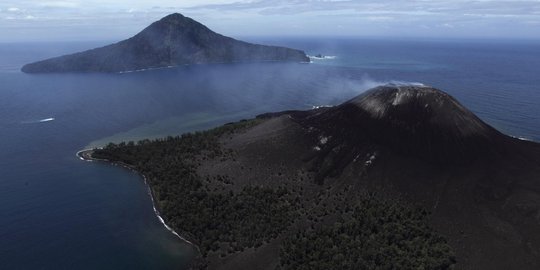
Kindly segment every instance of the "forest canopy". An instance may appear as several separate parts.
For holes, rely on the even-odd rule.
[[[339,212],[333,208],[325,209],[326,215],[338,216],[335,222],[304,228],[293,226],[307,212],[298,193],[285,187],[273,188],[261,186],[246,186],[236,192],[219,189],[211,186],[196,172],[201,160],[220,158],[225,159],[233,158],[235,153],[221,144],[220,139],[227,135],[238,133],[263,121],[259,119],[238,122],[207,131],[186,134],[152,141],[148,140],[108,145],[102,149],[93,149],[92,158],[121,164],[136,170],[145,176],[150,187],[157,207],[166,221],[173,229],[191,240],[198,246],[203,261],[211,254],[218,254],[222,258],[249,248],[257,248],[275,239],[281,239],[277,269],[450,269],[456,262],[453,252],[444,238],[438,235],[428,224],[428,214],[425,210],[399,202],[384,200],[371,193],[363,195],[355,204],[343,206]],[[204,269],[207,264],[201,263],[197,267]],[[227,177],[222,177],[221,181],[228,182]]]

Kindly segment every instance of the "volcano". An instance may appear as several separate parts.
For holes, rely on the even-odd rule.
[[[227,63],[263,62],[273,61],[288,62],[310,62],[308,58],[303,51],[281,47],[252,44],[221,35],[212,31],[202,24],[178,13],[174,13],[165,17],[149,26],[134,36],[126,40],[103,47],[28,64],[22,67],[22,71],[26,73],[92,72],[122,72],[192,64]]]
[[[394,153],[418,158],[442,167],[469,163],[477,159],[493,159],[505,156],[510,139],[485,123],[448,94],[428,86],[388,85],[372,89],[338,106],[306,112],[293,112],[289,114],[294,121],[307,128],[318,137],[325,138],[325,144],[320,146],[320,154],[317,154],[318,159],[326,159],[330,153],[334,161],[326,164],[335,164],[335,168],[343,168],[358,156],[362,149],[370,147],[390,150]]]
[[[304,111],[290,111],[262,114],[255,120],[240,122],[240,130],[228,125],[207,133],[129,145],[114,145],[86,154],[94,158],[120,162],[151,176],[149,184],[158,196],[157,201],[163,201],[164,217],[175,229],[187,231],[185,235],[199,235],[193,239],[204,251],[205,269],[311,269],[314,262],[327,268],[356,269],[371,268],[398,269],[510,269],[540,269],[540,144],[513,138],[503,134],[487,124],[445,92],[425,85],[385,85],[370,90],[340,105]],[[403,214],[400,205],[413,204],[430,213],[429,224],[446,239],[455,253],[455,261],[436,236],[425,242],[420,239],[432,233],[416,225],[409,227],[410,217],[423,216],[423,212]],[[250,238],[258,231],[273,231],[264,241],[239,247],[247,232],[231,225],[220,231],[219,227],[226,223],[247,225]],[[393,206],[384,209],[374,208],[370,199],[353,213],[348,212],[349,206],[364,202],[366,193]],[[262,194],[274,194],[272,190],[279,190],[285,196],[274,203],[271,195],[244,195],[254,187],[270,189]],[[179,163],[185,153],[196,145],[203,145],[202,154],[190,157]],[[192,227],[185,217],[200,217],[199,213],[214,213]],[[175,178],[184,167],[194,189],[190,191],[186,181]],[[279,203],[294,203],[294,213],[284,218],[288,208]],[[254,214],[242,208],[246,204],[259,206]],[[220,210],[229,200],[233,201],[227,211]],[[382,232],[386,235],[376,244],[372,243]],[[418,254],[427,255],[414,262]],[[422,247],[413,243],[428,243]],[[174,201],[188,197],[184,202]]]
[[[268,128],[273,137],[276,129],[283,133],[281,143],[276,143],[275,150],[280,151],[293,146],[287,144],[305,145],[294,153],[313,174],[314,181],[322,186],[349,185],[378,190],[390,197],[403,196],[413,202],[420,203],[433,212],[433,221],[438,229],[448,235],[458,254],[458,268],[471,269],[537,269],[540,264],[540,144],[517,139],[503,134],[487,124],[445,92],[428,86],[420,85],[385,85],[370,90],[338,106],[307,111],[292,111],[258,116],[269,121],[260,126],[281,122],[280,127]],[[289,136],[293,129],[295,139]],[[266,150],[268,156],[273,152]]]

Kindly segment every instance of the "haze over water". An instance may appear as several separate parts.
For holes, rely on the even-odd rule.
[[[266,112],[294,109],[309,109],[314,106],[339,104],[376,85],[389,82],[419,82],[439,88],[449,93],[491,125],[509,135],[540,141],[540,44],[532,42],[490,41],[425,41],[293,39],[284,40],[259,38],[249,40],[304,49],[309,55],[324,54],[328,59],[314,60],[313,64],[263,64],[186,66],[174,68],[122,74],[58,74],[26,75],[18,71],[23,64],[48,57],[95,47],[98,43],[44,44],[0,44],[0,215],[0,269],[183,269],[191,256],[190,248],[166,230],[154,215],[146,187],[137,174],[118,167],[79,161],[74,153],[88,145],[97,146],[110,141],[131,140],[177,134],[187,131],[202,129]]]

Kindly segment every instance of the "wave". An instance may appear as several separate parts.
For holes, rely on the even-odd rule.
[[[307,56],[311,59],[320,60],[332,60],[337,58],[337,56],[324,56],[320,55],[314,56],[309,55]]]
[[[525,137],[519,136],[510,135],[510,137],[514,138],[519,140],[526,141],[534,142],[534,140],[530,139]]]
[[[312,109],[318,109],[322,108],[335,107],[332,105],[311,105]]]
[[[158,67],[145,68],[141,69],[131,70],[116,72],[119,74],[124,74],[131,73],[142,72],[154,70],[167,69],[178,67],[179,66],[175,66],[171,65],[170,66]]]
[[[156,201],[154,199],[154,195],[145,175],[132,168],[125,164],[121,163],[116,163],[103,159],[86,158],[83,153],[92,150],[90,149],[84,149],[77,152],[76,155],[80,160],[90,162],[98,161],[102,161],[107,162],[113,165],[122,167],[138,174],[142,177],[144,183],[147,188],[147,192],[151,200],[152,205],[154,213],[162,225],[170,232],[178,238],[183,241],[193,246],[200,252],[200,250],[198,246],[184,237],[182,236],[166,223],[158,209],[156,205]],[[96,149],[101,149],[100,147]]]
[[[200,253],[199,247],[179,234],[165,222],[156,206],[156,203],[154,199],[153,193],[151,189],[149,184],[148,184],[146,176],[140,173],[139,173],[142,177],[144,182],[147,187],[148,191],[148,194],[151,199],[153,210],[158,219],[167,230],[180,239],[185,242],[197,248]]]
[[[28,124],[41,123],[53,121],[56,119],[53,117],[49,118],[46,118],[37,120],[23,121],[20,123],[24,124]]]

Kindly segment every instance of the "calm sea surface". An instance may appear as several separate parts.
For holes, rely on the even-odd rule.
[[[313,106],[337,104],[353,97],[370,87],[389,82],[418,82],[434,86],[450,93],[484,120],[504,133],[540,142],[540,43],[520,41],[423,41],[292,39],[251,39],[260,42],[285,45],[302,49],[311,55],[322,54],[327,57],[310,64],[263,64],[186,66],[174,68],[122,74],[67,74],[27,75],[18,71],[24,63],[102,45],[107,43],[17,44],[0,44],[0,269],[184,269],[192,255],[190,247],[176,238],[163,227],[154,214],[145,185],[137,174],[114,166],[80,161],[75,155],[78,150],[90,146],[98,146],[110,141],[132,140],[169,135],[206,128],[266,112],[290,109],[308,109]]]

